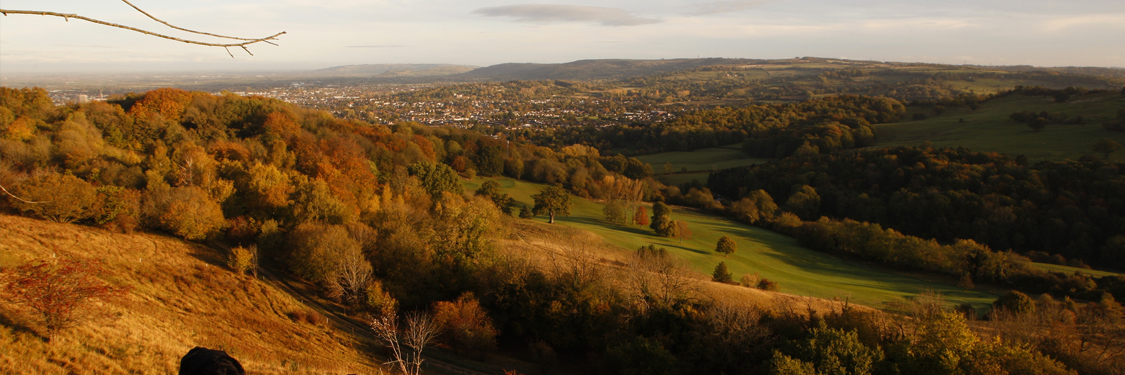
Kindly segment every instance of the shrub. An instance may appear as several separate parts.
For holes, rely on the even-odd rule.
[[[10,301],[23,305],[37,313],[43,319],[50,338],[60,330],[67,328],[91,316],[92,301],[115,298],[125,293],[128,289],[110,285],[100,279],[109,273],[100,263],[94,260],[74,259],[63,259],[49,261],[37,261],[15,268],[4,270],[0,275],[0,292],[9,297]]]
[[[779,283],[765,278],[763,278],[758,282],[757,287],[759,289],[769,291],[779,291],[780,287]]]
[[[240,246],[232,248],[228,257],[227,265],[237,274],[242,275],[246,273],[246,271],[256,268],[257,262],[257,247],[252,244],[249,248]]]
[[[745,274],[741,277],[740,282],[741,286],[753,288],[757,286],[760,278],[760,276],[756,273],[752,274]]]
[[[994,301],[992,305],[994,310],[1003,310],[1011,313],[1018,314],[1032,313],[1036,310],[1034,301],[1027,295],[1018,291],[1009,291]]]

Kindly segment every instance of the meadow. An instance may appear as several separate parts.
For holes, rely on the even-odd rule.
[[[657,237],[649,227],[610,224],[603,219],[602,204],[578,197],[571,196],[570,216],[555,217],[558,224],[592,232],[624,252],[652,244],[666,249],[672,254],[685,260],[699,273],[710,275],[719,262],[726,262],[736,281],[745,274],[755,274],[780,283],[781,292],[828,299],[846,299],[854,303],[877,308],[884,308],[925,291],[934,291],[943,295],[949,304],[971,303],[981,310],[998,296],[982,286],[975,290],[965,290],[955,286],[956,281],[946,277],[899,272],[860,262],[846,260],[800,246],[795,239],[770,231],[674,206],[673,219],[687,221],[693,236],[682,241],[674,238]],[[531,197],[542,189],[543,185],[506,178],[498,178],[502,191],[512,196],[518,205],[534,203]],[[714,251],[718,239],[724,235],[734,237],[739,251],[726,257]],[[464,183],[467,189],[475,190],[485,179],[480,178]],[[530,220],[547,221],[541,215]]]
[[[765,163],[769,159],[752,158],[741,152],[741,144],[733,144],[720,147],[700,149],[692,151],[679,151],[637,156],[637,159],[651,165],[656,179],[666,184],[679,185],[697,180],[705,184],[711,171]]]
[[[1052,97],[1011,95],[986,102],[975,111],[966,107],[951,109],[938,116],[926,112],[928,119],[915,121],[906,120],[896,123],[876,125],[877,147],[919,146],[927,142],[934,147],[963,147],[976,151],[994,151],[1014,156],[1023,155],[1031,161],[1078,159],[1085,155],[1102,156],[1090,150],[1097,140],[1107,137],[1125,145],[1125,132],[1108,131],[1100,125],[1113,119],[1118,109],[1125,109],[1125,96],[1115,92],[1101,94],[1090,94],[1078,96],[1069,102],[1055,103]],[[1046,112],[1061,112],[1072,118],[1080,115],[1085,118],[1087,124],[1050,124],[1040,131],[1034,131],[1026,125],[1009,119],[1010,114],[1023,111]],[[1117,162],[1125,161],[1125,151],[1111,155],[1110,160]]]

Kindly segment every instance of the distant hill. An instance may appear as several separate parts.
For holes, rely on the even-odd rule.
[[[471,71],[478,67],[464,65],[442,64],[366,64],[362,65],[349,65],[333,67],[311,71],[308,75],[327,77],[400,77],[411,76],[415,77],[426,76],[440,76],[457,74]]]
[[[736,65],[760,63],[764,60],[713,58],[697,59],[639,60],[610,59],[598,60],[585,60],[556,64],[508,63],[480,68],[455,76],[472,80],[543,80],[562,79],[577,80],[600,79],[619,79],[667,73],[714,65]]]

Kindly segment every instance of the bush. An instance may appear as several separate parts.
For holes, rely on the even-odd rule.
[[[777,282],[764,278],[763,278],[757,283],[757,288],[761,290],[771,291],[775,291],[775,292],[780,290],[780,286]]]
[[[741,277],[740,282],[741,286],[752,288],[757,286],[760,278],[760,276],[756,273],[752,274],[745,274]]]
[[[290,319],[296,322],[310,324],[316,326],[322,326],[326,325],[328,321],[326,317],[318,312],[310,309],[300,310],[287,313]]]
[[[1016,314],[1021,314],[1032,313],[1036,310],[1034,301],[1027,295],[1018,291],[1009,291],[994,301],[992,305],[994,310],[1001,310]]]
[[[109,273],[100,263],[94,260],[70,259],[62,259],[33,262],[19,267],[7,269],[0,273],[0,291],[11,301],[27,307],[42,317],[50,337],[54,336],[58,331],[72,326],[89,317],[93,301],[115,298],[125,293],[127,289],[114,286],[100,280]]]
[[[242,275],[247,271],[257,267],[257,247],[252,244],[249,248],[240,246],[232,248],[228,257],[227,265],[237,274]]]

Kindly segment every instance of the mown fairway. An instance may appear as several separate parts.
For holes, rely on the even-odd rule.
[[[1104,94],[1078,96],[1068,103],[1055,103],[1052,97],[1012,95],[987,102],[975,111],[965,108],[952,109],[939,116],[933,116],[925,120],[877,125],[877,147],[918,146],[927,140],[935,147],[963,147],[975,151],[995,151],[1015,156],[1023,154],[1031,161],[1077,159],[1085,155],[1099,155],[1090,150],[1097,140],[1107,137],[1125,145],[1125,132],[1108,131],[1102,128],[1101,124],[1115,118],[1117,110],[1125,108],[1125,96],[1113,92]],[[1063,113],[1072,118],[1081,115],[1086,119],[1086,125],[1064,124],[1049,124],[1041,131],[1035,132],[1025,124],[1010,120],[1009,116],[1013,113],[1027,110],[1036,112]],[[1125,152],[1119,152],[1111,156],[1112,161],[1125,161]]]
[[[880,308],[891,302],[928,290],[933,290],[945,295],[947,301],[951,303],[971,302],[980,308],[992,302],[997,296],[986,291],[968,291],[955,287],[955,280],[936,276],[901,273],[857,262],[846,261],[830,255],[803,248],[792,238],[759,228],[745,225],[714,216],[699,214],[675,207],[674,219],[687,221],[694,236],[680,243],[677,239],[658,237],[647,227],[614,225],[603,221],[602,205],[588,200],[572,196],[571,217],[556,217],[556,222],[595,233],[603,237],[606,241],[629,251],[651,244],[666,248],[675,255],[689,262],[698,272],[710,275],[719,261],[725,261],[736,280],[746,273],[757,273],[762,277],[779,282],[782,292],[824,298],[847,298],[857,303]],[[521,204],[532,204],[531,195],[538,193],[544,185],[504,178],[500,178],[502,189]],[[718,239],[726,234],[734,238],[738,245],[738,252],[727,257],[713,251]],[[485,180],[479,178],[465,184],[465,188],[474,190]],[[531,220],[546,221],[541,215]]]
[[[765,163],[768,159],[752,158],[740,151],[741,144],[733,144],[721,147],[682,152],[669,152],[639,156],[635,158],[651,165],[658,180],[666,184],[678,185],[696,180],[705,184],[711,171]]]

